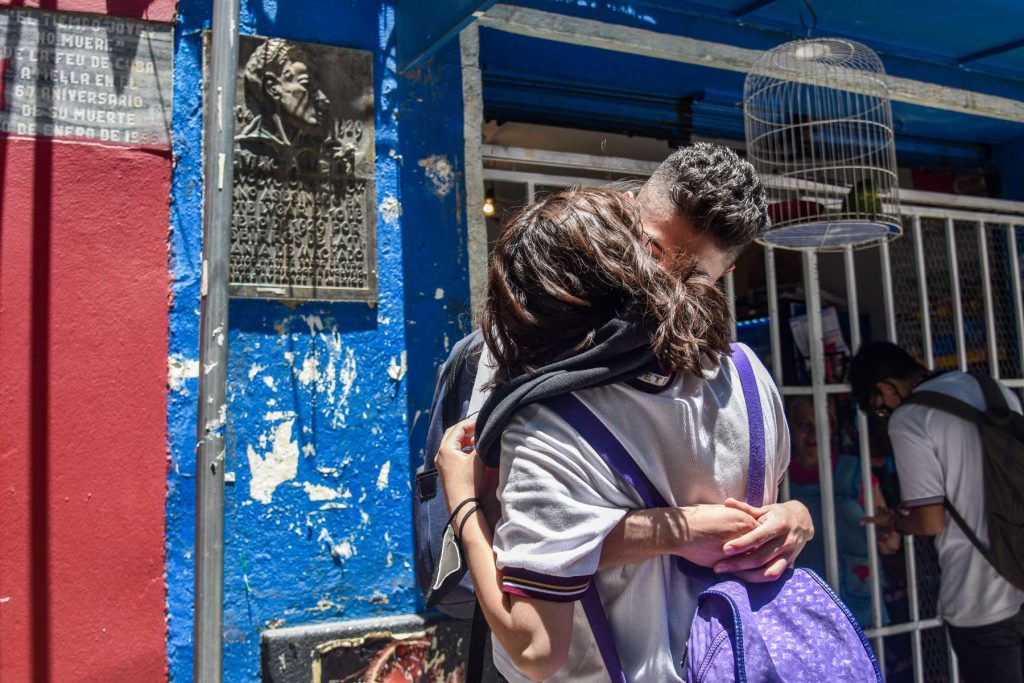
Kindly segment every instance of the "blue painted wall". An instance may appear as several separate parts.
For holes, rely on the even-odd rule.
[[[224,669],[227,682],[259,679],[259,632],[278,626],[416,612],[421,606],[412,571],[411,471],[419,461],[436,366],[468,324],[462,168],[462,97],[457,43],[449,46],[423,67],[401,79],[396,75],[393,2],[322,0],[242,2],[241,31],[373,51],[376,129],[377,248],[380,288],[378,305],[311,303],[293,306],[270,302],[235,300],[230,307],[228,472],[235,476],[226,491],[225,548]],[[208,0],[181,0],[176,29],[174,144],[176,163],[172,192],[169,429],[171,460],[167,508],[168,655],[172,681],[191,681],[196,410],[201,233],[201,34],[210,21]]]
[[[1024,136],[1013,141],[994,147],[992,155],[994,164],[999,175],[999,184],[1002,198],[1011,200],[1024,201]]]

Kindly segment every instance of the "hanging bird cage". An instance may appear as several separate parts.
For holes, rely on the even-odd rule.
[[[829,251],[872,246],[902,235],[891,108],[883,65],[875,52],[861,44],[844,39],[819,38],[789,42],[764,53],[754,64],[744,83],[744,114],[748,157],[768,187],[770,226],[759,241],[770,246],[800,250]]]

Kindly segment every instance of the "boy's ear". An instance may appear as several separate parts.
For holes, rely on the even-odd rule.
[[[723,273],[723,277],[728,274],[733,272],[734,271],[736,267],[735,263],[734,263],[727,267]]]

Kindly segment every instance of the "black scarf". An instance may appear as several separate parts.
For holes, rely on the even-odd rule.
[[[505,426],[518,409],[535,402],[581,389],[608,384],[635,377],[654,361],[649,334],[634,324],[620,319],[613,319],[598,330],[592,346],[579,354],[558,361],[499,385],[492,391],[481,408],[476,421],[476,448],[479,455],[488,466],[497,467],[500,457],[500,442]]]

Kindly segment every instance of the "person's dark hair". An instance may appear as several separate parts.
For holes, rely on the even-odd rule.
[[[768,224],[767,199],[760,179],[752,165],[738,156],[732,149],[712,143],[699,142],[679,149],[668,157],[654,172],[640,193],[640,199],[649,210],[666,214],[673,212],[688,217],[697,232],[710,235],[722,250],[738,252],[763,233]]]
[[[663,368],[700,373],[705,355],[715,364],[720,354],[729,352],[728,306],[723,292],[691,262],[681,272],[669,272],[656,261],[647,248],[634,203],[620,192],[603,188],[576,189],[550,195],[520,210],[507,221],[493,252],[481,325],[484,338],[497,363],[495,381],[500,383],[588,348],[600,328],[616,317],[636,324],[649,333],[653,351]]]
[[[864,411],[870,411],[870,399],[875,392],[877,383],[889,380],[911,380],[928,370],[905,350],[895,344],[888,342],[870,342],[862,345],[851,360],[848,368],[847,375],[853,397]]]

